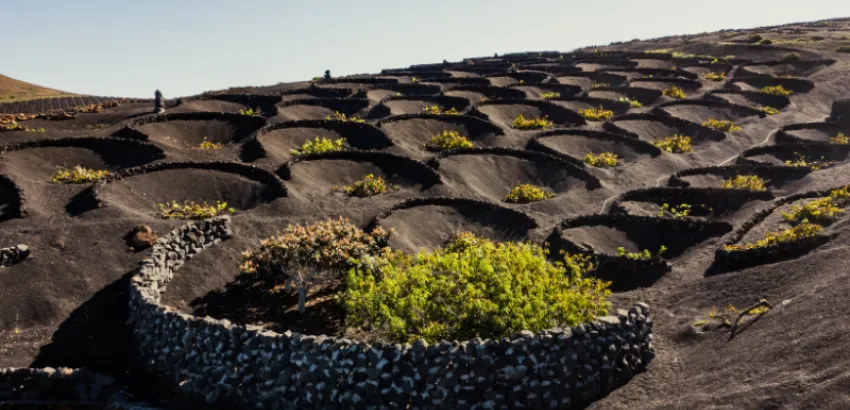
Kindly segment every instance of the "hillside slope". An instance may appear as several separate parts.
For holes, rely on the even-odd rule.
[[[44,87],[29,83],[9,77],[0,74],[0,103],[23,101],[41,98],[45,98],[65,96],[71,96],[75,94]]]

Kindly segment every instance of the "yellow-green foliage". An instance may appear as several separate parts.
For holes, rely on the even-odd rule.
[[[558,98],[560,97],[560,93],[558,92],[547,92],[541,94],[541,98],[546,99]]]
[[[780,96],[789,96],[793,94],[793,91],[785,89],[782,85],[777,85],[775,86],[769,86],[761,88],[761,93],[769,95]]]
[[[512,123],[512,127],[516,129],[525,130],[531,130],[548,128],[552,126],[553,122],[548,120],[546,115],[542,118],[534,119],[526,119],[523,114],[519,114]]]
[[[255,108],[241,109],[240,108],[239,113],[243,115],[254,116],[262,116],[262,112],[259,107]]]
[[[705,74],[703,76],[706,80],[718,82],[726,79],[726,73],[722,71],[718,71],[716,72],[709,72]]]
[[[691,142],[691,137],[677,134],[673,136],[664,138],[663,140],[655,141],[654,144],[655,145],[664,151],[670,153],[684,153],[692,151]]]
[[[671,86],[670,88],[666,89],[663,91],[663,95],[676,99],[682,99],[686,97],[686,95],[682,89],[676,86]]]
[[[381,194],[387,192],[391,192],[397,190],[398,186],[388,184],[383,177],[375,177],[374,174],[369,174],[362,180],[355,181],[352,185],[342,186],[337,186],[333,187],[333,190],[345,193],[346,195],[360,197],[368,197]]]
[[[592,89],[606,88],[610,88],[610,84],[608,83],[593,82],[592,85]]]
[[[737,131],[743,129],[737,125],[733,122],[728,120],[719,120],[712,118],[702,123],[703,126],[717,130],[725,132],[732,132]]]
[[[641,252],[629,252],[623,247],[617,247],[617,256],[626,258],[632,260],[649,260],[655,257],[659,257],[666,252],[667,248],[666,246],[662,245],[657,253],[654,257],[649,250],[645,249]]]
[[[734,177],[723,181],[721,187],[725,189],[743,189],[753,191],[766,191],[767,189],[765,185],[767,181],[756,175],[737,175]]]
[[[641,102],[639,101],[630,99],[626,97],[621,97],[617,100],[620,102],[624,102],[629,103],[631,109],[632,108],[642,108],[643,106]]]
[[[13,120],[4,125],[0,125],[0,131],[14,131],[37,132],[45,132],[45,129],[43,127],[38,129],[30,128],[24,126],[19,124],[18,122]]]
[[[780,110],[773,107],[767,106],[762,106],[758,107],[753,107],[756,109],[763,112],[767,115],[774,115],[779,114]]]
[[[763,238],[753,243],[749,243],[741,245],[724,245],[724,249],[728,251],[737,251],[768,247],[777,245],[783,243],[791,242],[815,236],[824,229],[819,225],[803,221],[795,226],[780,232],[770,232]]]
[[[547,252],[539,246],[529,243],[498,243],[466,233],[449,243],[446,248],[409,255],[397,252],[370,267],[360,266],[349,271],[345,279],[345,290],[339,299],[346,312],[345,327],[376,333],[391,341],[403,343],[421,339],[431,342],[441,340],[464,340],[476,337],[494,339],[504,337],[522,330],[538,331],[555,327],[574,326],[606,314],[610,306],[606,299],[609,294],[609,283],[582,276],[584,265],[574,263],[568,267],[562,262],[551,263],[547,259]]]
[[[435,105],[427,106],[423,109],[424,113],[436,115],[457,115],[460,113],[453,107],[448,110],[442,110],[441,106]]]
[[[678,205],[671,205],[667,203],[664,203],[658,213],[658,217],[663,217],[668,216],[677,219],[681,219],[690,216],[694,208],[692,205],[685,203]],[[712,210],[704,205],[697,205],[697,207],[707,210]]]
[[[846,144],[850,143],[850,137],[847,136],[842,133],[839,132],[838,134],[832,137],[830,137],[830,143],[835,144]]]
[[[706,315],[706,319],[701,319],[693,322],[692,326],[703,327],[713,323],[719,326],[727,327],[731,327],[733,321],[737,320],[741,313],[741,310],[730,304],[724,311],[719,310],[716,306],[713,306]],[[770,308],[765,305],[758,306],[748,311],[746,316],[758,316],[767,312]],[[762,301],[767,302],[763,298]]]
[[[589,121],[605,121],[609,119],[614,116],[614,112],[610,110],[607,110],[600,106],[599,108],[590,108],[579,110],[579,114]]]
[[[836,52],[845,53],[850,53],[850,46],[841,46],[836,49]]]
[[[344,114],[339,112],[335,112],[334,116],[327,115],[324,120],[334,120],[344,122],[365,123],[365,120],[358,118],[360,117],[354,116],[349,118]]]
[[[61,168],[53,175],[50,181],[53,183],[72,184],[88,183],[97,181],[107,176],[109,172],[105,170],[93,170],[78,165],[70,169]]]
[[[442,150],[447,150],[459,148],[471,148],[475,145],[466,137],[461,135],[459,132],[450,130],[444,130],[440,133],[432,137],[430,142],[427,146],[428,148]]]
[[[781,212],[784,219],[789,222],[796,223],[803,221],[810,221],[816,223],[828,223],[834,221],[836,217],[844,212],[841,208],[845,206],[850,196],[850,192],[847,185],[845,187],[831,191],[829,196],[809,201],[802,206],[796,205],[792,206],[789,213]]]
[[[302,156],[318,154],[330,152],[342,151],[347,149],[347,141],[343,138],[336,139],[334,140],[318,136],[313,140],[309,140],[302,145],[299,150],[290,150],[291,155],[298,156]]]
[[[538,187],[528,184],[519,184],[514,186],[505,198],[506,201],[512,203],[527,203],[539,201],[551,198],[555,196],[553,192],[546,191]]]
[[[211,205],[204,201],[200,203],[188,200],[181,204],[176,201],[157,204],[160,211],[160,216],[165,219],[202,219],[211,218],[223,213],[236,213],[235,209],[227,206],[227,203],[217,200],[215,204]]]
[[[816,160],[812,161],[808,160],[803,154],[795,153],[798,159],[794,160],[786,160],[785,163],[787,166],[796,167],[807,167],[815,171],[819,170],[820,168],[832,165],[835,162],[827,161],[820,161]],[[823,157],[820,158],[823,160]]]
[[[196,148],[202,150],[215,150],[223,148],[223,144],[221,143],[217,143],[209,141],[208,141],[207,137],[204,137],[203,140]]]
[[[343,279],[345,271],[359,263],[360,259],[378,257],[389,250],[388,245],[389,233],[378,227],[370,233],[365,232],[345,219],[329,219],[304,226],[300,225],[290,225],[282,232],[277,235],[260,241],[260,246],[257,250],[243,252],[240,268],[243,273],[283,285],[296,287],[299,297],[298,310],[303,313],[305,308],[307,295],[313,286],[327,281]]]
[[[754,34],[749,37],[749,42],[752,43],[760,43],[764,38],[759,34]]]
[[[617,166],[619,157],[615,154],[610,152],[605,152],[595,155],[592,152],[587,154],[584,158],[584,163],[591,166],[603,168],[606,167],[613,167]]]

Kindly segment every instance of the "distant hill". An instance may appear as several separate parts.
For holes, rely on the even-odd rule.
[[[67,96],[73,96],[74,94],[44,87],[29,83],[5,76],[0,73],[0,103],[13,102],[29,100],[40,98],[45,98]]]

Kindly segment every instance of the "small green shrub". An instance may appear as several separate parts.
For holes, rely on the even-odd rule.
[[[424,113],[436,115],[457,115],[460,113],[453,107],[448,110],[443,110],[440,106],[436,105],[432,105],[430,106],[426,106],[423,110]]]
[[[836,52],[843,53],[850,53],[850,46],[844,45],[846,46],[841,46],[836,49]]]
[[[591,88],[594,89],[606,88],[610,88],[610,84],[608,83],[593,82]]]
[[[614,112],[610,110],[607,110],[600,106],[599,108],[591,108],[583,109],[579,110],[579,114],[583,117],[589,121],[605,121],[609,119],[614,116]]]
[[[363,198],[378,195],[387,192],[391,192],[399,189],[398,186],[387,184],[386,180],[382,177],[375,177],[374,174],[368,174],[363,180],[355,181],[352,185],[342,186],[334,186],[331,190],[345,193],[346,195],[359,197]]]
[[[722,182],[721,188],[726,189],[743,189],[753,191],[766,191],[767,189],[765,185],[768,181],[756,175],[736,175],[734,178],[727,179]]]
[[[302,145],[299,150],[290,150],[291,155],[296,156],[302,156],[318,154],[330,152],[344,151],[348,148],[346,140],[343,138],[333,140],[323,137],[316,136],[314,140],[309,140]]]
[[[527,203],[539,201],[551,198],[555,196],[553,192],[546,191],[538,187],[528,184],[518,184],[512,188],[504,200],[510,203]]]
[[[573,326],[606,314],[610,306],[606,299],[610,292],[607,283],[594,278],[584,278],[581,264],[549,263],[546,250],[530,243],[498,243],[466,233],[449,243],[446,248],[406,255],[399,252],[391,254],[384,263],[378,263],[373,267],[363,266],[350,270],[345,279],[345,293],[339,298],[346,312],[345,324],[347,328],[382,334],[389,341],[404,343],[419,339],[428,341],[469,339],[475,337],[495,339],[513,334],[521,330],[537,331],[556,327]]]
[[[308,295],[313,286],[335,280],[342,280],[346,271],[361,262],[361,258],[376,258],[389,251],[388,244],[390,234],[378,227],[369,234],[343,218],[325,220],[308,225],[290,225],[278,235],[261,240],[258,250],[243,252],[240,270],[245,274],[254,275],[263,280],[269,280],[285,285],[289,289],[294,285],[299,295],[298,306],[299,312],[304,312]]]
[[[703,204],[693,206],[690,204],[684,203],[677,205],[671,205],[667,203],[664,203],[658,213],[658,217],[670,217],[676,219],[682,219],[691,216],[692,212],[696,210],[700,210],[704,212],[711,212],[713,209]]]
[[[754,108],[765,113],[767,115],[774,115],[779,114],[780,110],[773,107],[767,106],[762,106],[758,107],[752,107]]]
[[[792,206],[789,213],[781,212],[782,216],[787,222],[794,223],[798,223],[804,221],[809,221],[821,224],[829,223],[835,220],[838,215],[844,213],[842,207],[845,206],[850,198],[850,192],[847,185],[846,187],[831,191],[829,196],[809,201],[801,206],[797,205]]]
[[[584,163],[591,166],[603,168],[606,167],[613,167],[617,166],[619,158],[616,154],[609,152],[604,152],[594,156],[593,152],[586,154],[583,160]]]
[[[794,62],[799,61],[801,60],[801,56],[799,53],[795,52],[791,52],[784,55],[781,60],[785,62]]]
[[[98,181],[109,175],[109,171],[105,170],[95,170],[86,168],[78,165],[70,169],[61,168],[55,172],[50,181],[51,183],[70,184],[78,184]]]
[[[541,96],[542,99],[549,99],[558,98],[560,97],[560,93],[558,92],[545,92],[547,93],[542,93]]]
[[[348,117],[344,114],[339,112],[335,112],[333,117],[328,114],[324,119],[329,121],[332,120],[342,122],[365,123],[365,121],[357,116]]]
[[[726,79],[726,73],[722,71],[718,71],[716,72],[709,72],[705,74],[704,74],[703,78],[707,80],[717,82],[722,81]]]
[[[673,136],[664,138],[663,140],[655,141],[654,144],[662,150],[669,153],[684,153],[692,151],[691,142],[691,137],[676,134]]]
[[[831,161],[824,161],[822,156],[820,160],[809,160],[803,155],[799,153],[795,153],[798,159],[792,160],[786,160],[785,162],[786,166],[797,167],[807,167],[815,171],[827,166],[833,165],[835,163]]]
[[[749,36],[748,41],[750,43],[760,43],[764,38],[759,34],[751,34],[753,35]]]
[[[731,251],[739,251],[774,246],[783,243],[794,242],[801,239],[809,238],[814,236],[823,230],[822,226],[804,221],[791,228],[778,232],[768,232],[765,237],[753,243],[749,243],[741,245],[724,245],[724,250]]]
[[[662,245],[659,250],[657,254],[653,256],[649,250],[645,249],[641,252],[629,252],[623,247],[617,247],[617,256],[632,260],[649,260],[655,258],[660,258],[661,255],[666,252],[667,248],[666,246]]]
[[[260,108],[258,106],[257,108],[240,109],[238,113],[242,115],[253,116],[262,116],[263,114]]]
[[[630,99],[626,97],[621,97],[617,100],[620,102],[624,102],[629,104],[631,109],[632,108],[642,108],[643,106],[641,102],[639,101]]]
[[[789,96],[793,94],[793,91],[785,89],[782,85],[777,85],[775,86],[769,86],[761,88],[761,93],[769,95],[780,96]]]
[[[850,144],[850,137],[845,135],[844,134],[839,132],[837,135],[830,137],[830,143],[834,144],[838,144],[842,145],[846,144]]]
[[[466,137],[461,135],[459,132],[450,130],[443,130],[441,133],[436,135],[431,138],[430,143],[426,145],[426,148],[440,150],[447,150],[459,148],[471,148],[475,145]]]
[[[237,212],[233,207],[228,207],[226,202],[218,201],[212,206],[205,201],[201,203],[188,200],[181,204],[176,201],[157,204],[160,211],[160,216],[165,219],[205,219],[214,217],[226,212],[231,214]]]
[[[727,120],[719,120],[712,118],[702,123],[703,126],[716,130],[726,132],[732,132],[741,130],[742,128],[731,121]]]
[[[546,115],[542,118],[534,119],[526,119],[523,114],[519,114],[512,123],[512,127],[516,129],[523,130],[530,130],[543,129],[548,128],[553,126],[553,122],[548,120]]]
[[[224,145],[221,143],[212,142],[207,139],[207,137],[204,137],[202,142],[196,147],[194,148],[201,150],[215,150],[223,148]]]
[[[663,91],[663,95],[676,99],[681,99],[686,98],[686,95],[682,89],[676,86],[672,86]]]
[[[773,41],[769,39],[763,39],[757,44],[766,45],[772,45],[773,43]]]

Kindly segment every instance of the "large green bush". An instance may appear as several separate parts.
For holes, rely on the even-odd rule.
[[[420,338],[428,341],[469,339],[474,337],[499,338],[524,330],[537,331],[560,326],[573,326],[607,313],[608,283],[581,276],[591,266],[587,259],[568,255],[563,263],[550,264],[542,247],[527,243],[498,243],[466,233],[460,235],[444,248],[410,255],[399,252],[390,254],[387,259],[369,266],[362,264],[348,272],[345,281],[345,291],[339,298],[346,311],[346,328],[372,333],[396,342],[408,342]]]

